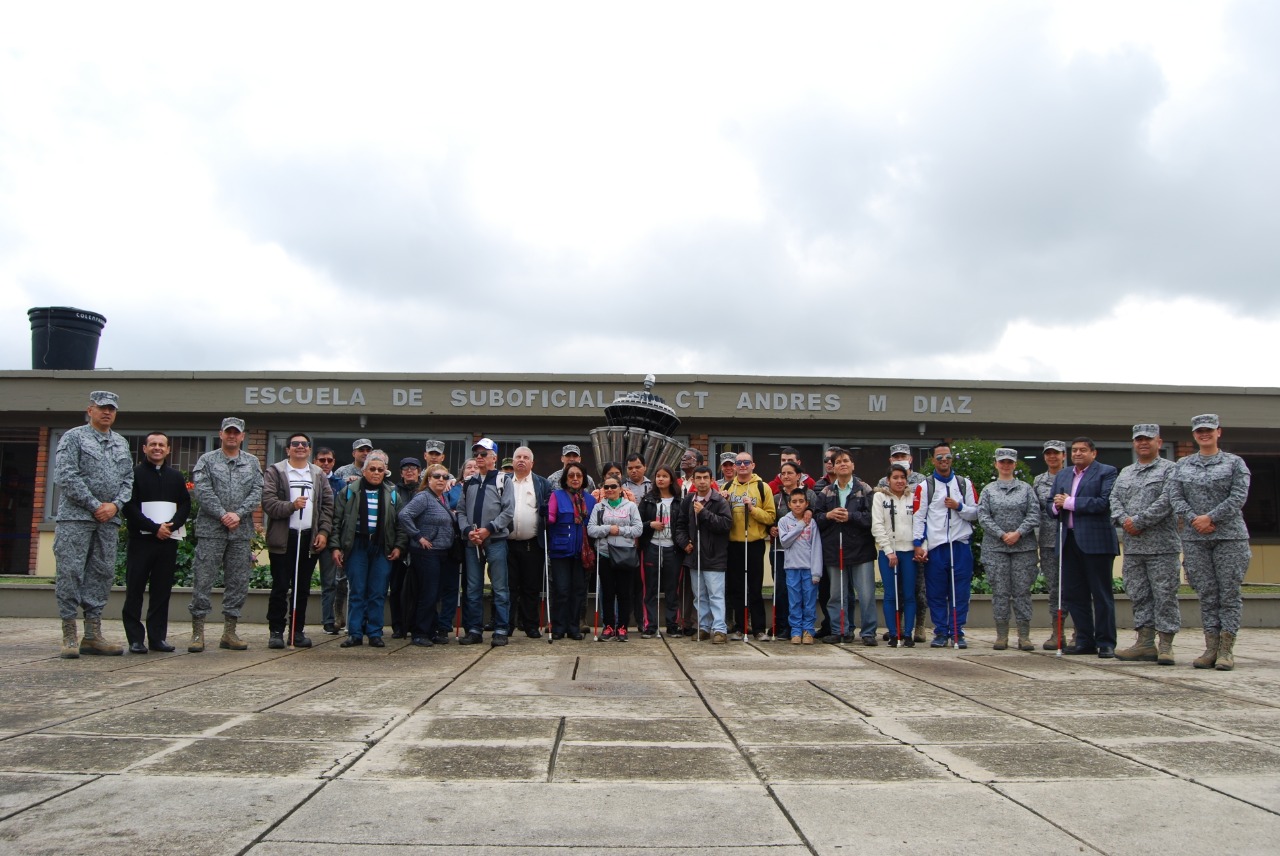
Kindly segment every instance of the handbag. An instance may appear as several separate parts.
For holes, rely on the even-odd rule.
[[[614,565],[626,568],[639,568],[639,554],[636,545],[632,543],[622,546],[611,543],[609,545],[609,557]]]

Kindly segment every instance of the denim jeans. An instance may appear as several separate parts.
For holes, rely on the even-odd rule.
[[[463,623],[467,633],[481,634],[483,630],[483,583],[486,559],[488,564],[488,572],[493,594],[495,634],[506,635],[509,624],[510,604],[507,563],[507,544],[505,540],[490,540],[484,549],[483,559],[477,552],[475,545],[468,543],[466,551],[466,599],[464,605]]]
[[[391,563],[382,548],[381,538],[375,538],[372,543],[366,538],[357,538],[354,545],[344,558],[344,564],[349,584],[349,599],[348,632],[351,637],[358,639],[366,635],[372,638],[380,638],[383,634],[384,611]]]
[[[698,621],[699,629],[706,631],[728,633],[725,614],[725,571],[705,571],[699,572],[695,570],[692,574],[697,599]]]
[[[788,591],[789,617],[788,622],[791,636],[798,637],[807,632],[812,635],[815,629],[817,597],[817,586],[812,580],[812,571],[807,568],[785,570],[785,584]]]
[[[915,593],[916,589],[917,566],[913,551],[897,551],[897,568],[891,568],[885,553],[881,552],[878,558],[881,579],[884,587],[883,610],[887,628],[893,636],[908,637],[912,635],[915,621],[917,606]],[[900,628],[896,614],[899,593],[901,593],[902,615]]]
[[[875,637],[878,624],[875,599],[875,582],[874,561],[851,564],[842,574],[838,565],[826,565],[825,575],[830,581],[831,591],[828,606],[828,613],[831,623],[831,633],[838,633],[845,636],[852,635],[855,625],[853,620],[855,603],[860,611],[861,622],[857,626],[863,638]],[[843,628],[840,619],[841,609],[844,614]],[[845,587],[842,593],[841,584]]]
[[[935,635],[954,638],[962,637],[967,621],[973,571],[973,556],[970,544],[966,542],[954,542],[929,548],[925,573],[930,613]],[[958,623],[958,631],[951,626]],[[955,597],[952,599],[953,585]]]

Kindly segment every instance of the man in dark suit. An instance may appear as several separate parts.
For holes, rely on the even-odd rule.
[[[1063,650],[1067,654],[1096,654],[1101,658],[1114,658],[1116,639],[1116,623],[1112,582],[1114,557],[1118,554],[1118,539],[1110,518],[1109,498],[1117,476],[1116,468],[1097,462],[1097,447],[1089,437],[1077,437],[1071,444],[1072,468],[1062,470],[1055,478],[1046,511],[1063,523],[1060,530],[1063,567],[1063,597],[1076,629],[1076,642]]]

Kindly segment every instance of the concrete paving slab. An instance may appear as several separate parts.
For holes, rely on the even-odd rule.
[[[1196,783],[1216,790],[1274,813],[1280,815],[1280,777],[1270,776],[1207,776],[1197,778]]]
[[[386,735],[385,742],[403,742],[416,743],[427,742],[506,743],[512,745],[534,742],[550,746],[559,728],[561,719],[557,717],[463,716],[442,716],[432,713],[420,712],[410,717]]]
[[[583,656],[576,671],[576,680],[594,681],[605,680],[628,681],[675,681],[686,684],[687,679],[673,658],[661,658],[657,657],[620,659]]]
[[[134,706],[139,709],[176,709],[209,712],[257,712],[271,707],[332,680],[326,677],[294,678],[290,679],[254,677],[232,674],[212,678],[193,686],[165,693]]]
[[[730,741],[723,728],[710,715],[699,718],[671,718],[663,716],[655,719],[616,719],[571,717],[566,719],[563,740],[567,743],[653,743],[667,745],[696,744],[730,745]]]
[[[525,846],[530,842],[556,842],[562,847],[609,849],[635,844],[641,818],[661,818],[661,822],[644,824],[644,844],[649,848],[685,851],[732,844],[760,847],[794,846],[802,842],[763,786],[752,785],[593,783],[542,783],[538,784],[385,782],[374,788],[345,777],[335,780],[266,837],[267,841],[322,842],[364,844],[494,847]]]
[[[53,726],[63,722],[70,721],[95,713],[103,709],[103,705],[73,706],[45,706],[39,703],[10,703],[0,704],[0,723],[11,735]],[[111,703],[104,699],[104,704]]]
[[[724,719],[724,723],[730,730],[736,740],[745,745],[825,744],[829,743],[850,744],[884,743],[893,744],[899,741],[888,736],[851,711],[846,714],[827,718],[776,719],[758,718]]]
[[[97,856],[136,856],[140,853],[196,853],[207,856],[238,853],[302,801],[319,783],[298,780],[161,778],[114,776],[97,780],[57,798],[0,822],[0,850],[24,854],[93,854]],[[139,809],[138,794],[162,794],[163,808],[152,813]]]
[[[1071,736],[1092,741],[1118,741],[1138,739],[1197,737],[1210,737],[1214,732],[1180,720],[1156,713],[1135,712],[1125,714],[1103,713],[1082,714],[1066,716],[1038,715],[1032,717],[1037,721]]]
[[[951,774],[939,764],[909,746],[893,745],[820,745],[748,746],[747,752],[766,782],[825,782],[830,783],[950,780]]]
[[[635,697],[578,697],[467,695],[445,693],[431,700],[425,707],[425,711],[444,716],[509,715],[543,717],[576,716],[596,716],[610,718],[649,718],[652,714],[651,705],[638,704]],[[684,718],[705,716],[706,708],[696,696],[666,699],[663,704],[665,715]]]
[[[247,740],[285,740],[353,742],[366,740],[382,733],[399,720],[395,715],[376,715],[304,713],[272,712],[240,715],[233,718],[230,725],[219,731],[219,737]]]
[[[1219,740],[1135,743],[1115,748],[1122,754],[1187,777],[1251,774],[1273,776],[1280,774],[1280,749],[1263,743],[1232,738],[1223,738]]]
[[[144,759],[165,751],[177,745],[177,741],[154,738],[135,738],[32,734],[13,738],[0,742],[0,771],[88,773],[103,773],[120,772]]]
[[[757,781],[755,776],[737,751],[731,747],[683,746],[571,744],[565,743],[559,748],[554,775],[555,782],[693,782],[748,783]]]
[[[994,787],[1102,852],[1115,855],[1165,853],[1187,856],[1220,856],[1225,852],[1247,856],[1275,853],[1280,836],[1280,817],[1194,784],[1170,778],[1143,781],[1123,780],[1096,783],[1086,788],[1076,783],[1038,782],[998,784]]]
[[[952,715],[989,714],[993,712],[989,707],[963,698],[950,692],[916,681],[909,683],[892,683],[885,685],[873,683],[837,683],[819,682],[818,686],[830,692],[863,715],[871,717],[883,715],[924,714],[942,711]]]
[[[1187,713],[1181,714],[1179,718],[1206,726],[1208,728],[1227,732],[1240,736],[1271,739],[1280,739],[1280,709],[1258,709],[1243,711],[1220,711]]]
[[[20,811],[73,789],[93,780],[94,776],[23,773],[0,773],[0,820]]]
[[[1214,693],[1170,689],[1153,692],[1139,692],[1119,694],[1097,694],[1073,697],[1068,695],[1034,698],[993,697],[987,701],[993,706],[1009,712],[1032,714],[1046,711],[1050,706],[1057,713],[1121,713],[1129,711],[1162,712],[1219,710],[1217,709],[1256,710],[1264,709],[1263,705]]]
[[[936,716],[877,717],[874,724],[885,733],[910,744],[987,743],[1038,743],[1070,740],[1070,738],[1024,720],[1009,716],[965,715],[940,718]]]
[[[256,845],[247,852],[249,856],[378,856],[387,852],[385,845],[316,844],[267,841]],[[716,856],[810,856],[811,851],[803,845],[761,847],[722,845],[715,848]],[[394,852],[398,856],[458,856],[460,845],[397,845]],[[685,848],[674,847],[663,849],[645,847],[611,846],[607,848],[608,856],[653,856],[664,853],[685,854]],[[565,853],[567,848],[559,845],[545,847],[500,847],[500,856],[554,856]]]
[[[1040,781],[1056,779],[1101,780],[1120,778],[1149,778],[1163,776],[1160,772],[1098,748],[1076,743],[1047,742],[1043,743],[1000,744],[987,746],[950,744],[921,746],[920,750],[964,778],[981,782],[1008,781]]]
[[[708,703],[716,714],[723,717],[785,719],[814,717],[833,718],[850,712],[849,707],[830,694],[806,683],[784,685],[777,683],[755,684],[711,682],[700,682],[699,686]]]
[[[773,791],[820,855],[843,856],[856,853],[883,854],[916,853],[986,856],[1004,853],[1033,853],[1037,856],[1080,856],[1081,844],[1069,835],[983,785],[951,781],[848,785],[776,785]],[[927,823],[922,823],[922,813],[927,813]]]
[[[363,743],[258,741],[223,739],[205,739],[192,741],[165,754],[134,765],[129,771],[136,774],[211,777],[318,778],[344,766],[366,750]]]
[[[399,678],[337,678],[286,700],[272,707],[272,711],[305,714],[314,713],[388,714],[407,713],[418,707],[446,684],[445,680],[433,680],[407,679],[403,676]]]
[[[341,776],[342,780],[361,780],[382,779],[458,783],[478,781],[499,782],[543,782],[547,780],[552,750],[552,740],[542,745],[473,744],[460,743],[419,745],[387,741],[378,744]]]
[[[95,734],[99,735],[192,737],[213,734],[236,718],[236,714],[205,714],[188,710],[172,710],[156,709],[150,710],[128,709],[103,712],[45,729],[45,733],[70,734]]]

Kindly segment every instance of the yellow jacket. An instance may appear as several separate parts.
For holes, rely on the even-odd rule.
[[[722,493],[730,504],[733,515],[733,522],[729,537],[731,542],[754,541],[768,539],[770,527],[774,525],[776,517],[776,508],[772,492],[767,483],[753,472],[749,482],[743,483],[734,478]],[[749,526],[744,536],[744,498],[749,497],[755,503],[751,510]]]

